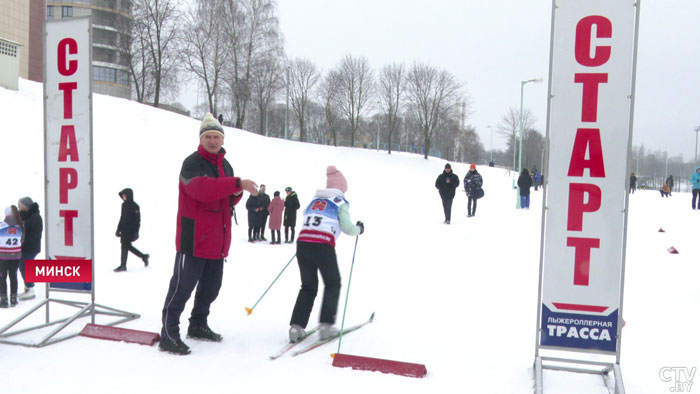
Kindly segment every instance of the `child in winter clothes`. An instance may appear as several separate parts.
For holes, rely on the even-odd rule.
[[[335,166],[328,166],[327,171],[327,182],[326,189],[317,190],[313,201],[306,207],[297,243],[297,257],[302,283],[293,312],[290,323],[289,338],[291,342],[296,342],[303,338],[318,290],[318,271],[320,271],[325,287],[321,310],[319,336],[324,339],[334,336],[339,331],[334,327],[340,291],[341,280],[335,250],[335,243],[341,231],[352,236],[364,233],[364,224],[359,221],[354,225],[350,219],[349,206],[344,194],[347,190],[347,182],[342,173]]]
[[[17,296],[18,284],[17,273],[21,256],[21,249],[23,240],[24,230],[23,223],[18,209],[14,205],[5,209],[5,217],[3,222],[0,222],[0,308],[6,308],[10,305],[14,307],[18,302]],[[10,302],[8,306],[7,285],[7,281],[8,275],[10,280]]]
[[[272,236],[271,244],[281,244],[281,232],[282,218],[284,210],[284,201],[280,198],[280,194],[279,190],[274,192],[274,197],[268,206],[268,211],[270,216],[269,227],[272,233],[271,238]]]
[[[139,238],[140,222],[140,209],[137,203],[134,201],[132,189],[126,188],[119,192],[119,196],[123,201],[121,209],[121,215],[116,234],[121,240],[121,257],[120,266],[113,270],[116,272],[121,272],[126,271],[126,264],[129,252],[133,253],[143,260],[145,266],[147,267],[149,263],[149,255],[141,252],[131,244]]]

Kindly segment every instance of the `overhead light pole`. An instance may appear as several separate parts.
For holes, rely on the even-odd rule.
[[[539,83],[544,80],[541,78],[537,78],[528,80],[524,81],[521,81],[520,107],[519,132],[519,149],[518,170],[516,176],[522,171],[522,147],[523,125],[523,96],[524,86],[528,83],[534,82],[535,83]],[[518,187],[516,194],[516,208],[521,209],[520,192]]]
[[[490,159],[489,166],[493,161],[493,130],[492,126],[485,126],[490,129],[490,141],[491,139],[490,148]]]

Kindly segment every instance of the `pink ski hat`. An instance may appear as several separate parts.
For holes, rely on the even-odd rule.
[[[331,165],[327,167],[327,181],[326,188],[332,188],[337,189],[344,193],[346,192],[348,188],[346,179],[340,171],[336,167]]]

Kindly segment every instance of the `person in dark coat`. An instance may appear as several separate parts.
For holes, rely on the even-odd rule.
[[[266,186],[263,184],[261,184],[258,194],[263,207],[261,214],[262,214],[262,223],[260,227],[260,232],[259,237],[263,242],[268,240],[264,237],[267,220],[269,214],[268,207],[271,201],[269,195],[265,194]]]
[[[669,196],[670,196],[673,190],[674,182],[672,175],[669,175],[665,182],[668,186],[669,192],[668,190]]]
[[[630,178],[629,185],[630,183],[630,193],[634,194],[634,193],[636,189],[636,184],[637,178],[634,173],[631,173]]]
[[[476,164],[470,164],[470,169],[464,179],[464,186],[466,193],[468,197],[468,217],[474,217],[477,205],[477,199],[480,198],[481,190],[480,190],[483,184],[483,179],[476,169]]]
[[[446,163],[443,172],[436,178],[435,186],[439,191],[444,211],[445,219],[444,223],[450,224],[451,216],[451,209],[456,189],[459,185],[459,177],[451,171],[451,164]]]
[[[265,215],[263,212],[263,206],[262,199],[258,196],[250,195],[246,203],[246,207],[248,211],[248,235],[249,237],[248,242],[254,242],[260,240],[260,236],[261,228]]]
[[[18,300],[27,300],[35,298],[34,283],[27,283],[25,277],[25,261],[34,259],[41,251],[41,242],[43,230],[43,221],[39,211],[39,205],[29,197],[22,197],[19,201],[17,205],[24,224],[24,240],[22,246],[21,258],[19,267],[24,283],[24,292],[18,295]]]
[[[121,215],[116,234],[121,240],[121,262],[120,266],[113,270],[116,272],[122,272],[127,270],[126,265],[129,251],[143,260],[145,266],[147,267],[149,263],[149,255],[141,252],[131,244],[139,238],[140,223],[140,210],[139,205],[133,200],[133,192],[131,188],[126,188],[119,192],[119,196],[123,201],[121,209]]]
[[[285,228],[285,243],[294,243],[297,211],[300,207],[299,199],[295,191],[293,191],[291,187],[286,187],[285,190],[287,196],[284,201],[285,210],[283,223]],[[291,238],[289,238],[289,230],[291,230]]]
[[[196,289],[192,310],[187,331],[187,338],[220,343],[224,338],[208,326],[208,317],[211,304],[217,299],[222,284],[224,261],[229,255],[232,219],[235,205],[242,199],[244,190],[257,195],[258,185],[251,180],[235,177],[233,168],[225,157],[223,128],[211,113],[206,113],[199,130],[199,143],[197,150],[184,159],[179,175],[176,239],[176,253],[173,271],[162,311],[162,324],[159,350],[178,355],[188,355],[191,349],[182,341],[180,334],[180,317],[192,293]]]
[[[529,209],[530,193],[530,188],[532,185],[532,180],[527,169],[523,168],[517,182],[519,188],[519,192],[521,201],[521,209]]]

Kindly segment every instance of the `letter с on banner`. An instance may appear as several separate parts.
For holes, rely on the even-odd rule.
[[[50,283],[92,283],[92,260],[25,260],[25,273],[27,282]]]

